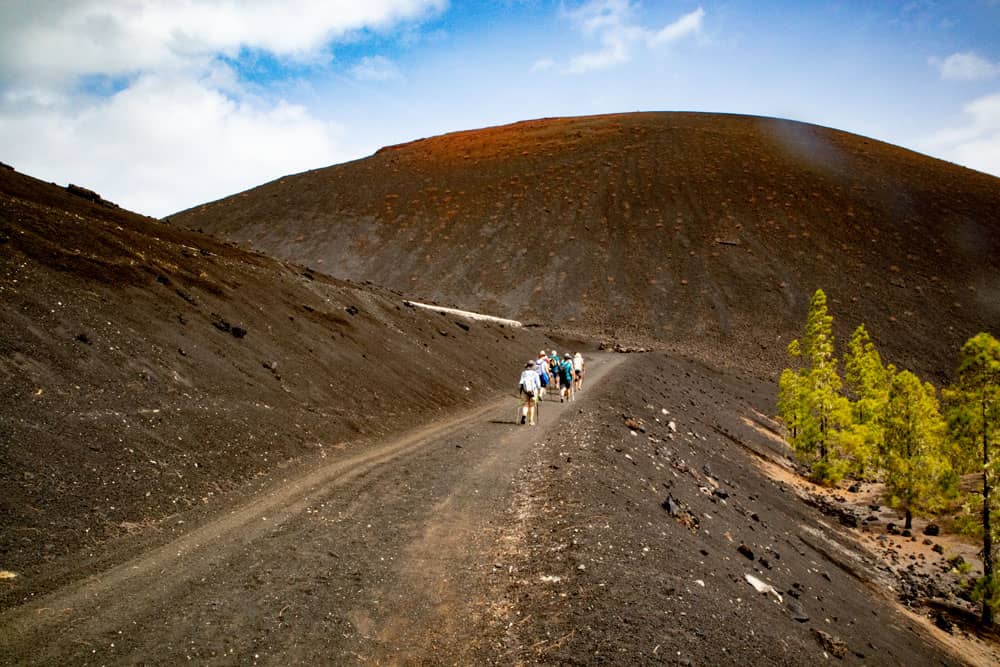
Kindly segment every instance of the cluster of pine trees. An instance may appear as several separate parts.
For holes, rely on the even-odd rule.
[[[993,491],[1000,467],[1000,343],[986,332],[972,337],[961,349],[955,383],[939,392],[910,371],[884,364],[863,324],[854,331],[842,360],[844,375],[839,371],[825,293],[818,289],[812,298],[802,339],[792,341],[787,348],[795,368],[785,368],[779,382],[778,409],[798,459],[809,467],[814,481],[834,486],[846,477],[862,480],[879,480],[884,483],[887,503],[905,513],[906,527],[911,528],[913,514],[932,514],[961,505],[975,510],[981,520],[973,523],[983,538],[984,576],[977,581],[974,595],[983,602],[982,621],[992,625],[994,610],[1000,609],[1000,578],[994,576],[994,543],[1000,541],[1000,513]],[[981,491],[961,497],[958,484],[963,474],[981,474]]]

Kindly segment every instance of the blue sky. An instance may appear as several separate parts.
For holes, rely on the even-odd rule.
[[[1000,0],[886,2],[806,2],[651,0],[511,0],[463,2],[456,0],[284,0],[154,0],[129,2],[102,0],[10,0],[0,4],[0,159],[42,179],[83,184],[126,207],[157,216],[237,192],[282,175],[362,157],[385,145],[447,132],[540,117],[643,110],[688,110],[757,114],[802,120],[866,135],[1000,176]]]

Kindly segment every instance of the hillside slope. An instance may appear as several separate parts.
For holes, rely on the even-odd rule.
[[[73,195],[63,189],[7,170],[0,170],[0,392],[5,397],[0,416],[0,568],[21,575],[0,585],[0,607],[15,604],[83,572],[105,568],[123,557],[131,542],[156,542],[188,529],[199,515],[224,508],[231,493],[253,492],[304,464],[357,452],[373,439],[423,423],[447,410],[470,405],[515,383],[521,361],[551,342],[532,331],[466,321],[404,306],[399,295],[341,281],[238,249],[204,236]]]
[[[413,296],[594,335],[648,340],[713,359],[780,363],[788,340],[799,333],[809,295],[819,286],[828,292],[841,337],[863,320],[893,362],[942,377],[952,368],[957,348],[971,334],[1000,327],[1000,179],[858,136],[810,125],[767,118],[693,113],[646,113],[533,121],[447,135],[383,149],[370,158],[283,178],[243,193],[172,216],[175,222],[251,245],[268,254],[306,263],[338,277],[371,281]]]

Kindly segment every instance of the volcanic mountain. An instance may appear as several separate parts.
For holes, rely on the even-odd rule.
[[[419,297],[599,337],[650,341],[714,360],[780,366],[787,342],[798,335],[810,294],[819,287],[827,292],[841,339],[862,321],[894,363],[941,376],[952,367],[959,345],[976,332],[1000,328],[1000,179],[873,140],[827,128],[771,118],[693,113],[638,113],[632,114],[539,120],[436,137],[384,148],[366,159],[290,176],[171,217],[174,222],[250,245],[267,254],[304,263],[337,277],[369,281]]]
[[[661,114],[537,122],[443,137],[385,150],[367,160],[289,178],[162,222],[124,211],[82,187],[61,188],[0,168],[0,632],[0,663],[21,665],[226,663],[285,664],[810,664],[834,654],[846,664],[997,664],[996,644],[969,639],[957,558],[975,559],[974,547],[952,534],[900,535],[874,484],[829,492],[796,476],[774,415],[774,371],[816,285],[829,291],[842,328],[862,318],[890,351],[942,372],[965,334],[996,325],[997,180],[860,138],[818,128],[762,119]],[[583,348],[589,365],[578,401],[543,400],[536,427],[516,421],[516,378],[529,355]],[[551,325],[562,334],[414,308],[408,297],[436,300]],[[696,353],[601,354],[566,333],[643,340]],[[212,230],[311,265],[273,259],[176,223]]]

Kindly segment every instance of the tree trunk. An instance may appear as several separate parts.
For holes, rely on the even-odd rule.
[[[988,425],[986,419],[986,403],[985,397],[981,404],[982,410],[983,446],[983,507],[982,511],[983,529],[983,571],[986,584],[986,596],[983,603],[982,616],[982,622],[984,626],[991,626],[993,622],[993,610],[991,606],[994,588],[993,573],[993,551],[990,516],[990,499],[991,487],[989,477],[989,469]]]
[[[904,529],[912,529],[912,512],[908,507],[905,511],[905,522]]]

